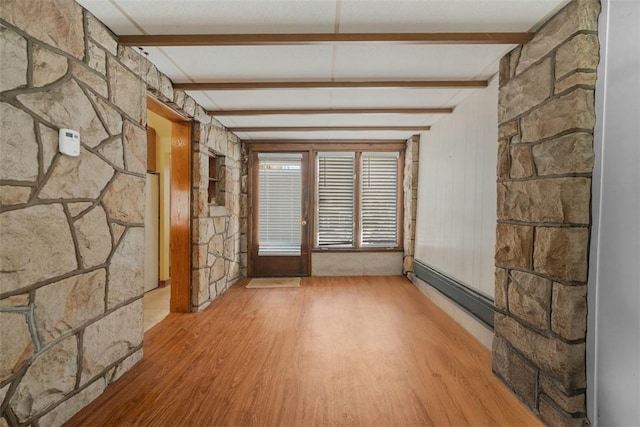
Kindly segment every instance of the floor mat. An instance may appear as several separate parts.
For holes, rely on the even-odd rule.
[[[245,287],[248,288],[275,288],[296,287],[300,286],[300,277],[283,277],[281,278],[256,278],[252,279]]]

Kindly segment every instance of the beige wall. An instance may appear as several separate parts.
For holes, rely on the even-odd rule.
[[[148,126],[153,127],[156,132],[156,153],[157,171],[159,175],[160,187],[160,211],[159,262],[160,267],[159,276],[159,280],[163,281],[170,279],[170,186],[171,154],[171,141],[172,123],[168,120],[151,111],[147,110],[147,120]]]
[[[356,276],[369,275],[373,276],[388,275],[402,275],[403,259],[403,252],[399,251],[392,252],[326,252],[328,253],[316,252],[312,253],[312,276]]]

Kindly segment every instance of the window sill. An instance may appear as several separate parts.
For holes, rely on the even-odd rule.
[[[313,248],[312,251],[314,253],[342,252],[402,252],[405,250],[401,247],[391,248],[378,247],[373,248]]]

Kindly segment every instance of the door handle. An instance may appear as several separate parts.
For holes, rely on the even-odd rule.
[[[302,226],[306,226],[307,225],[307,221],[306,220],[302,220],[301,223]]]

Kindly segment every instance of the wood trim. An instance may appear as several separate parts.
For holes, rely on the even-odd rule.
[[[297,143],[310,144],[325,143],[342,144],[365,143],[370,144],[393,143],[406,143],[406,139],[257,139],[253,140],[244,140],[242,141],[251,144],[288,144]]]
[[[402,248],[404,251],[404,200],[407,195],[404,194],[404,181],[405,167],[406,145],[404,150],[399,153],[397,163],[397,192],[396,196],[397,198],[396,202],[397,206],[397,240],[398,248]],[[407,197],[412,197],[410,192]]]
[[[482,88],[488,86],[488,81],[484,80],[434,80],[416,81],[400,80],[398,81],[298,81],[264,82],[259,81],[251,82],[206,82],[184,83],[173,83],[174,89],[190,90],[217,91],[252,90],[281,89],[299,89],[340,88]]]
[[[302,132],[325,131],[429,131],[431,126],[416,125],[418,126],[322,126],[300,127],[290,126],[240,127],[227,127],[227,131],[236,132],[293,132],[298,131]]]
[[[187,117],[183,116],[165,104],[153,97],[147,94],[147,109],[157,114],[170,121],[175,122],[182,122],[189,121]]]
[[[118,37],[118,42],[123,45],[132,46],[254,46],[277,45],[303,45],[349,43],[382,43],[405,44],[524,44],[533,38],[534,33],[528,32],[452,32],[448,33],[317,33],[295,34],[202,34],[158,35],[124,35]]]
[[[346,108],[324,109],[306,109],[302,108],[296,109],[249,109],[227,110],[210,110],[206,112],[212,116],[243,116],[266,115],[301,115],[324,114],[451,114],[455,109],[451,107],[437,108],[426,107],[424,108]]]
[[[265,142],[255,141],[243,141],[252,143],[249,146],[251,150],[263,152],[292,151],[303,151],[307,150],[318,151],[322,150],[327,151],[340,151],[345,150],[352,151],[356,150],[371,151],[397,151],[406,149],[406,141],[394,140],[381,143],[373,143],[369,141],[354,140],[353,142],[337,142],[333,141],[319,142],[310,142],[302,140],[294,143],[290,143],[279,141],[269,141]]]
[[[361,230],[362,232],[362,168],[362,151],[359,150],[355,152],[355,171],[354,194],[354,227],[353,231],[354,233],[353,240],[355,249],[360,249],[362,246]]]
[[[147,126],[147,172],[157,173],[157,158],[156,160],[157,152],[157,136],[156,131],[152,126]]]
[[[249,147],[248,162],[248,205],[247,225],[248,229],[247,237],[248,241],[247,266],[247,277],[253,277],[256,268],[255,261],[257,257],[257,246],[258,238],[257,221],[256,217],[258,204],[258,166],[257,151],[254,151],[252,147]]]
[[[171,235],[170,239],[171,255],[171,289],[170,312],[191,312],[191,263],[192,250],[191,227],[191,161],[192,157],[191,146],[191,122],[174,122],[172,128],[171,159],[171,187],[170,191],[171,197],[170,207],[171,219]]]
[[[347,253],[352,253],[371,252],[375,253],[398,252],[404,252],[404,248],[400,246],[388,248],[386,247],[375,247],[343,248],[320,248],[316,246],[314,241],[314,246],[311,252],[314,253],[334,253],[338,252]]]

